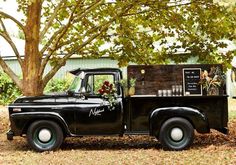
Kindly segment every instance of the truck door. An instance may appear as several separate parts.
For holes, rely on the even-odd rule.
[[[82,85],[85,89],[85,97],[78,100],[76,111],[76,117],[77,121],[76,127],[76,131],[78,135],[89,135],[98,134],[103,135],[116,134],[120,134],[122,130],[123,116],[122,99],[120,91],[119,86],[116,86],[118,80],[116,75],[111,73],[112,74],[86,74],[84,81]],[[114,105],[113,105],[99,94],[99,90],[103,88],[102,87],[105,81],[112,85],[116,92],[116,96],[114,101]]]

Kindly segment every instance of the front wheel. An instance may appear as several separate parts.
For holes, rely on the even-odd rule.
[[[46,151],[55,150],[59,148],[62,143],[64,138],[63,133],[61,129],[58,124],[52,121],[44,120],[40,120],[31,124],[27,132],[27,140],[30,146],[35,150],[39,152]]]
[[[187,120],[183,118],[177,117],[173,117],[175,118],[171,118],[164,122],[164,123],[161,127],[159,137],[159,139],[164,149],[175,150],[181,150],[185,149],[191,145],[193,141],[194,134],[194,130],[192,124]]]

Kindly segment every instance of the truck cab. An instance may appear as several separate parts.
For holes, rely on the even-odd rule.
[[[123,98],[122,89],[119,83],[122,77],[122,72],[118,69],[108,69],[102,68],[104,69],[100,69],[76,70],[70,72],[76,76],[71,86],[68,91],[69,95],[75,99],[79,100],[77,104],[78,107],[76,111],[76,134],[79,135],[92,135],[90,134],[98,135],[123,134]],[[110,84],[115,85],[113,87],[115,91],[116,99],[116,105],[111,106],[108,101],[101,97],[99,91],[102,87],[102,85],[105,81]]]

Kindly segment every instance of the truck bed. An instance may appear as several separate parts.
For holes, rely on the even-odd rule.
[[[175,96],[159,97],[155,95],[134,95],[126,98],[126,104],[127,108],[125,108],[126,111],[124,112],[126,117],[124,121],[127,126],[126,133],[131,134],[141,133],[145,134],[149,134],[149,116],[156,108],[175,107],[189,107],[194,108],[198,110],[206,116],[209,124],[209,128],[215,129],[221,132],[225,133],[227,125],[228,119],[228,104],[227,95],[213,96]]]

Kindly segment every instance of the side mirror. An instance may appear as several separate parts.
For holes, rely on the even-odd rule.
[[[70,90],[67,91],[68,96],[74,96],[75,92]]]

